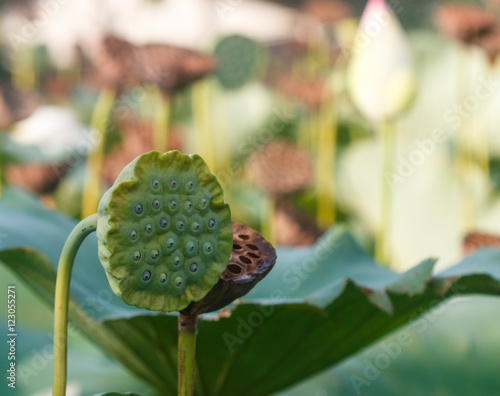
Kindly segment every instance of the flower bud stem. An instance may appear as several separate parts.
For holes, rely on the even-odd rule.
[[[197,315],[190,315],[180,313],[178,319],[178,392],[178,396],[192,396],[194,393],[195,367],[195,357],[197,328]]]
[[[54,317],[54,366],[53,389],[53,396],[64,396],[66,391],[67,371],[68,306],[69,302],[69,294],[71,275],[75,257],[80,246],[84,239],[91,233],[96,231],[97,223],[97,213],[82,220],[73,230],[70,234],[63,248],[60,258],[57,274],[55,294]]]

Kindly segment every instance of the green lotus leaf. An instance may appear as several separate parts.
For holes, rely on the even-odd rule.
[[[99,205],[97,234],[99,245],[99,257],[114,293],[127,303],[142,308],[167,312],[182,310],[192,302],[202,299],[218,281],[227,264],[232,249],[232,233],[230,209],[224,201],[222,187],[199,155],[184,155],[177,151],[171,151],[164,154],[153,151],[138,157],[123,169],[112,187],[105,193]]]

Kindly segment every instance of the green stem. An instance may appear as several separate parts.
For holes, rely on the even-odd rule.
[[[195,369],[196,364],[195,357],[196,346],[197,326],[197,316],[188,315],[180,313],[178,319],[178,328],[179,332],[178,339],[178,396],[192,396],[194,393]]]
[[[390,250],[389,241],[391,217],[390,208],[391,210],[391,201],[392,195],[388,175],[390,175],[393,169],[393,165],[395,148],[395,138],[393,121],[386,120],[379,125],[379,130],[383,143],[383,166],[381,182],[381,221],[377,232],[375,250],[375,257],[378,262],[389,265],[390,261]]]
[[[276,228],[275,220],[276,214],[276,197],[272,196],[266,197],[264,199],[264,209],[262,210],[261,227],[262,234],[263,234],[267,241],[273,245],[276,245],[277,241]]]
[[[193,84],[192,91],[193,99],[193,115],[197,134],[198,152],[205,160],[207,164],[212,171],[215,171],[215,159],[213,141],[213,136],[209,105],[210,101],[210,91],[209,80],[203,79]]]
[[[107,121],[113,107],[115,96],[114,90],[103,89],[100,94],[93,112],[90,125],[93,131],[97,131],[100,135],[100,140],[97,145],[87,157],[85,179],[82,200],[82,210],[81,217],[85,218],[96,212],[100,195],[100,186],[101,174],[103,163]]]
[[[60,257],[56,282],[54,310],[54,366],[53,389],[53,396],[64,396],[66,391],[67,371],[67,337],[69,293],[71,276],[75,257],[80,246],[84,239],[91,233],[96,231],[97,223],[97,213],[80,221],[70,234],[64,246]]]
[[[153,139],[153,145],[154,149],[163,153],[168,150],[169,130],[170,119],[171,113],[171,100],[167,97],[158,89],[156,93],[156,107],[154,124]]]

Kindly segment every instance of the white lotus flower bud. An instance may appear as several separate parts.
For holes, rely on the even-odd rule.
[[[350,95],[355,105],[365,116],[373,121],[379,121],[391,119],[406,109],[413,99],[416,89],[416,81],[410,49],[402,27],[385,0],[369,0],[361,19],[351,50],[351,59],[348,67],[347,84]]]

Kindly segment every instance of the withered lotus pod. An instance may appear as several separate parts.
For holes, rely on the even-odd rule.
[[[488,234],[477,232],[473,232],[466,235],[463,241],[462,246],[463,253],[465,256],[470,254],[479,249],[485,247],[500,247],[500,236]]]
[[[496,24],[496,18],[491,12],[479,6],[472,4],[466,4],[446,3],[437,7],[434,12],[433,17],[435,25],[445,34],[453,38],[464,42],[469,43],[493,29]]]
[[[313,17],[322,23],[329,24],[333,24],[353,16],[353,10],[350,4],[343,1],[337,0],[329,1],[331,0],[312,0],[307,2],[301,7],[301,11]]]
[[[310,185],[313,179],[313,165],[309,154],[304,150],[293,144],[282,139],[278,139],[258,149],[249,159],[247,166],[249,172],[252,179],[257,186],[263,190],[275,196],[296,192],[306,188]]]
[[[43,194],[52,192],[66,173],[69,165],[62,164],[26,163],[28,164],[21,164],[9,165],[6,169],[6,178],[11,184],[19,186],[33,193],[38,193]]]
[[[328,99],[327,92],[325,89],[325,85],[323,81],[319,79],[307,78],[302,77],[298,78],[291,75],[283,75],[276,78],[271,84],[279,92],[288,97],[300,102],[310,109],[315,110],[319,109],[322,103]]]
[[[212,72],[215,68],[215,60],[211,57],[192,50],[164,44],[149,44],[138,49],[138,59],[140,60],[145,80],[152,80],[165,92],[169,92],[183,87],[199,79]]]
[[[104,38],[100,44],[95,61],[95,66],[97,67],[100,78],[100,83],[105,86],[112,88],[118,89],[130,86],[135,86],[141,84],[142,80],[142,72],[137,55],[137,47],[126,41],[113,36],[109,36]]]
[[[37,95],[32,93],[18,91],[9,84],[0,84],[0,131],[10,128],[13,124],[26,118],[32,114],[35,111],[39,104],[39,99]]]
[[[233,241],[233,246],[230,258],[224,271],[220,277],[218,282],[204,298],[199,301],[193,302],[185,309],[181,313],[191,316],[218,310],[247,294],[252,288],[266,276],[273,267],[276,261],[276,252],[272,245],[264,239],[262,235],[246,225],[233,221],[232,223]]]

